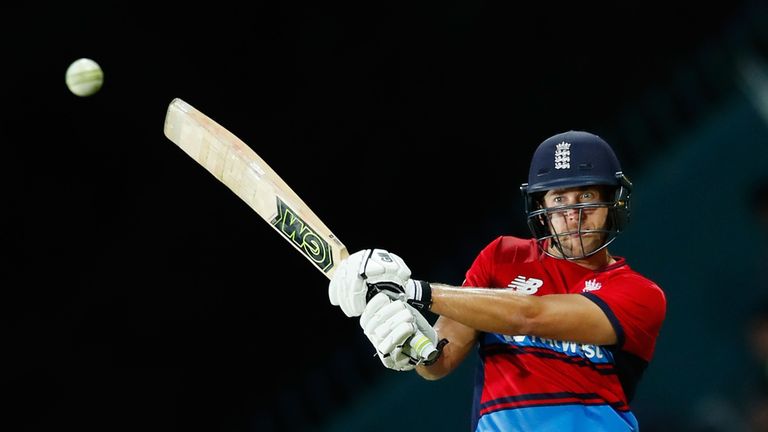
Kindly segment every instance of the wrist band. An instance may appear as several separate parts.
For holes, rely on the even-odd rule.
[[[432,303],[432,291],[431,286],[428,281],[414,280],[414,288],[413,299],[408,299],[408,303],[419,311],[426,311],[430,310]]]

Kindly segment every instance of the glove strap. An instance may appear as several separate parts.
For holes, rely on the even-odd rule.
[[[391,298],[401,298],[404,293],[403,288],[399,285],[393,282],[379,282],[374,284],[367,284],[368,288],[366,295],[366,303],[368,302],[377,294],[384,291],[388,291]]]
[[[432,303],[432,291],[430,283],[426,281],[410,279],[404,288],[393,282],[379,282],[372,284],[368,284],[368,290],[366,294],[366,302],[370,301],[374,296],[380,292],[386,291],[390,293],[390,297],[403,299],[404,295],[406,302],[420,312],[430,311]]]

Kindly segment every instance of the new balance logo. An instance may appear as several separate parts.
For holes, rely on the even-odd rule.
[[[516,277],[513,281],[508,284],[508,287],[522,294],[530,295],[536,293],[543,284],[542,280],[534,278],[527,278],[521,275]]]
[[[594,278],[593,280],[589,280],[585,282],[585,286],[582,291],[583,292],[588,292],[598,290],[602,287],[601,283],[596,281]]]

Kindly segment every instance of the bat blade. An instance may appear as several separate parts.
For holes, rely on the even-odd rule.
[[[183,100],[176,97],[169,105],[165,116],[164,135],[202,166],[248,205],[298,250],[319,270],[330,279],[336,267],[348,254],[346,247],[272,168],[245,143],[225,128]]]
[[[319,270],[329,279],[341,261],[349,256],[347,249],[319,218],[268,164],[240,139],[216,122],[181,99],[175,98],[168,106],[164,126],[164,135],[173,142],[246,203],[298,250]],[[417,356],[430,361],[439,353],[434,345],[422,332],[417,330],[407,341]]]

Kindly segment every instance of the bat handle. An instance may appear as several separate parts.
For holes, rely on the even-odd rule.
[[[414,335],[409,338],[408,342],[412,350],[411,352],[423,361],[432,362],[437,357],[439,353],[437,349],[430,339],[424,335],[421,331],[417,329]]]

